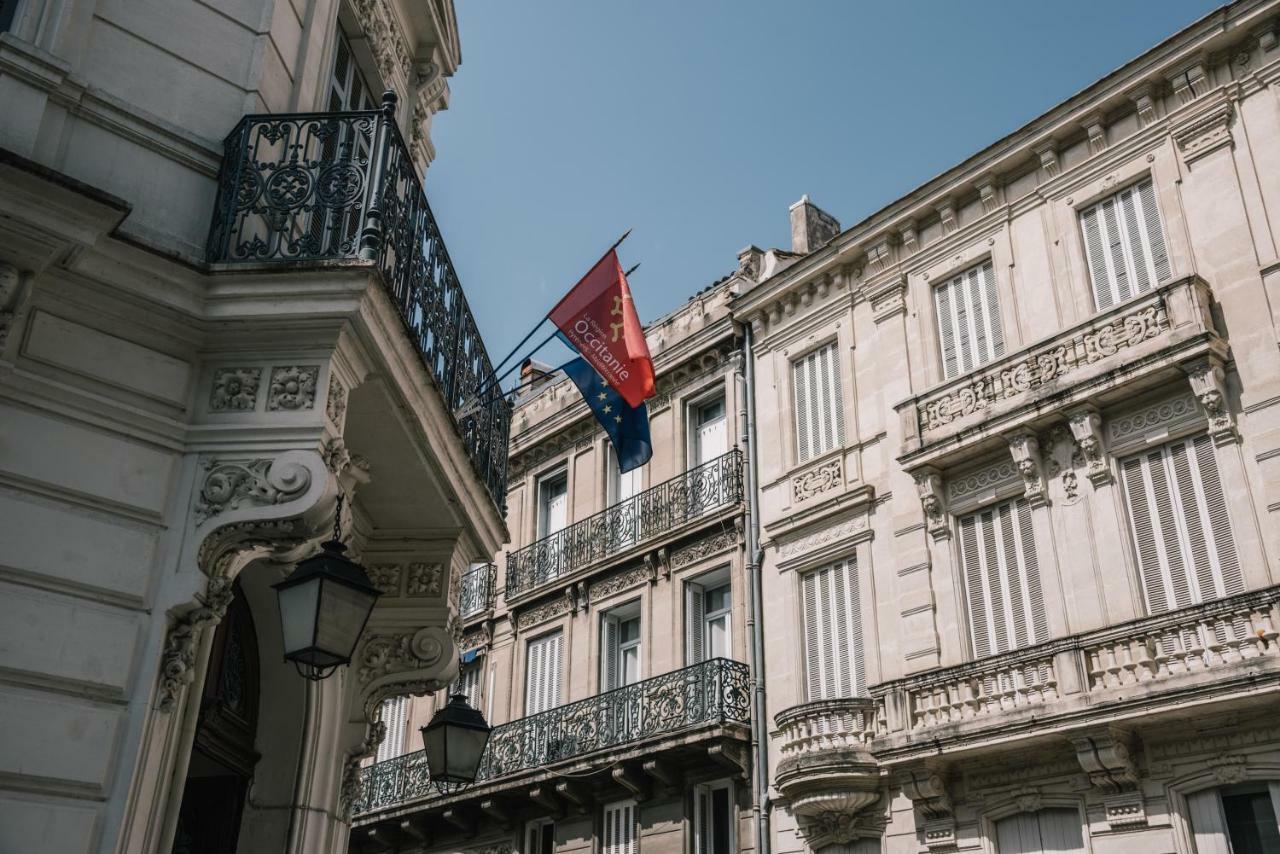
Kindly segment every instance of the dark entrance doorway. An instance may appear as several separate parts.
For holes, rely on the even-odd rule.
[[[172,854],[235,854],[243,811],[255,764],[261,756],[254,750],[259,700],[259,663],[256,631],[241,586],[236,581],[232,603],[216,631],[202,696],[198,722]]]

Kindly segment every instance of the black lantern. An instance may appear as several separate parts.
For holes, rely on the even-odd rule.
[[[435,713],[429,723],[421,729],[431,781],[439,786],[460,783],[472,783],[476,778],[491,730],[481,713],[468,704],[466,695],[458,693],[451,696],[449,702]]]
[[[340,665],[349,663],[355,647],[380,593],[370,582],[363,568],[344,555],[346,548],[339,540],[342,499],[339,495],[333,539],[322,544],[320,553],[300,562],[288,577],[275,585],[280,612],[285,660],[293,662],[303,677],[315,681],[326,678]]]

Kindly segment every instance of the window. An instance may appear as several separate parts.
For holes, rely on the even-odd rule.
[[[456,679],[449,689],[450,695],[460,693],[466,695],[468,704],[474,708],[480,709],[482,701],[482,687],[484,668],[484,659],[480,658],[463,664]]]
[[[733,811],[732,784],[728,780],[699,785],[694,788],[693,854],[728,854],[735,850],[733,840]]]
[[[559,706],[560,694],[562,634],[559,630],[548,635],[529,641],[527,648],[527,676],[525,709],[526,715],[533,715]]]
[[[606,804],[603,809],[603,825],[601,854],[636,854],[637,850],[635,829],[637,814],[636,803],[633,799]]]
[[[1236,554],[1212,441],[1207,434],[1166,444],[1124,459],[1120,463],[1131,526],[1150,613],[1159,613],[1244,591],[1244,582]]]
[[[554,854],[555,848],[555,825],[551,819],[540,819],[529,823],[527,833],[527,843],[524,854]]]
[[[610,504],[616,504],[627,500],[643,490],[642,479],[643,465],[624,473],[620,472],[616,452],[610,442],[608,455],[609,491]]]
[[[691,407],[693,436],[692,441],[695,466],[708,463],[728,452],[728,439],[725,401],[722,396],[713,400]]]
[[[948,380],[1004,355],[1004,345],[998,299],[992,262],[988,260],[967,270],[934,289],[935,306],[942,351],[944,378]]]
[[[601,691],[607,691],[635,683],[641,680],[641,641],[639,603],[635,602],[610,611],[602,617],[601,634]]]
[[[1187,805],[1196,854],[1261,854],[1280,851],[1280,828],[1277,823],[1277,816],[1280,812],[1280,782],[1257,782],[1198,792],[1187,797]]]
[[[860,621],[860,597],[856,561],[850,558],[825,568],[805,573],[801,578],[804,619],[806,684],[808,700],[858,696],[865,687],[864,655]]]
[[[10,30],[13,24],[18,4],[22,0],[0,0],[0,32],[4,32]]]
[[[1170,278],[1171,272],[1156,202],[1152,180],[1148,178],[1142,182],[1119,192],[1081,212],[1080,219],[1084,235],[1085,249],[1097,307],[1100,311],[1147,291]]]
[[[685,584],[686,612],[686,663],[692,665],[708,659],[720,657],[731,658],[731,591],[728,569],[720,569]]]
[[[1031,813],[1021,813],[996,822],[997,854],[1042,854],[1047,851],[1056,854],[1084,853],[1080,815],[1076,809],[1064,808],[1050,808]]]
[[[833,342],[793,362],[793,381],[798,460],[803,462],[843,445],[843,412],[836,342]]]
[[[1033,533],[1031,510],[1027,500],[1020,498],[1004,502],[960,518],[958,522],[960,556],[968,607],[974,658],[981,658],[1036,644],[1049,638]]]
[[[539,483],[538,494],[539,507],[538,518],[538,538],[549,536],[563,529],[567,523],[567,476],[563,471],[542,479]]]
[[[407,718],[409,702],[409,696],[399,696],[383,701],[381,721],[385,724],[385,735],[377,750],[375,760],[379,762],[398,757],[403,753],[404,739],[408,722]]]
[[[336,42],[333,71],[330,79],[328,108],[330,112],[365,110],[374,110],[376,106],[371,95],[371,88],[358,67],[348,39],[339,26]]]

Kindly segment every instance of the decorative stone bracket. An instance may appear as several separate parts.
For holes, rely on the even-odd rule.
[[[1111,828],[1146,825],[1145,805],[1140,788],[1139,772],[1133,758],[1135,740],[1131,733],[1116,727],[1107,727],[1083,732],[1069,737],[1078,761],[1089,778],[1091,785],[1102,793],[1105,817]]]
[[[1029,431],[1021,431],[1006,436],[1010,451],[1024,485],[1024,494],[1032,507],[1039,507],[1048,504],[1046,485],[1038,438]]]
[[[931,467],[923,467],[913,473],[918,494],[920,498],[928,531],[936,540],[950,535],[950,528],[948,514],[946,510],[944,493],[941,475],[937,470]]]
[[[1217,446],[1234,443],[1237,439],[1234,417],[1228,407],[1224,373],[1221,361],[1217,357],[1210,356],[1182,364],[1182,369],[1188,376],[1192,390],[1208,421],[1209,432]]]
[[[925,845],[931,854],[954,851],[958,846],[952,799],[948,780],[942,768],[926,765],[919,768],[908,769],[898,783],[903,792],[922,813]]]
[[[1104,446],[1101,425],[1101,417],[1096,407],[1089,405],[1067,412],[1068,422],[1072,436],[1086,465],[1087,476],[1096,487],[1110,482],[1112,478],[1107,453]]]

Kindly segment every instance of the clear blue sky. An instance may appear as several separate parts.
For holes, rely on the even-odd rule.
[[[620,252],[624,266],[643,263],[630,282],[643,321],[651,321],[736,267],[736,252],[751,242],[764,248],[789,244],[788,207],[804,194],[849,226],[1030,120],[1220,5],[1209,0],[1075,0],[1047,3],[983,0],[873,3],[828,0],[457,0],[463,63],[451,82],[452,107],[434,120],[438,158],[428,172],[427,191],[492,357],[503,356],[624,230],[635,228]],[[548,349],[543,355],[555,362],[566,351]]]

